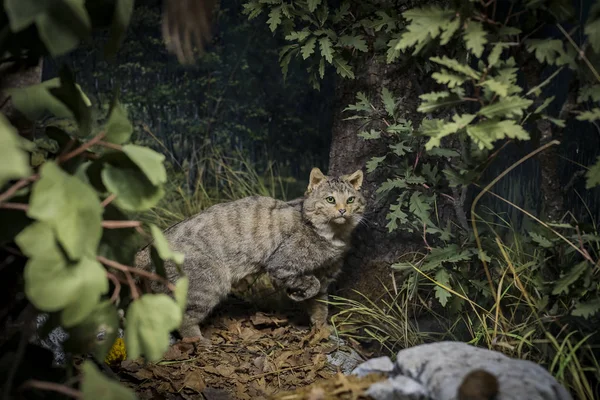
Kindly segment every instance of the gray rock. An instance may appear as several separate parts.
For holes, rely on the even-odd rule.
[[[572,400],[571,396],[546,369],[530,361],[509,358],[502,353],[472,346],[465,343],[448,341],[421,345],[402,350],[398,354],[396,364],[398,373],[416,380],[425,386],[434,400],[454,400],[463,378],[470,372],[477,369],[484,369],[497,377],[500,390],[497,400],[527,399],[532,400]]]
[[[368,390],[364,393],[376,400],[430,400],[429,394],[426,388],[417,381],[405,376],[396,376],[385,381],[376,383],[370,386]]]
[[[331,365],[340,369],[343,374],[348,375],[363,361],[362,357],[358,353],[352,349],[346,350],[342,350],[340,349],[328,355],[327,356],[327,360]]]
[[[379,373],[388,374],[392,372],[394,368],[394,364],[388,356],[371,359],[359,365],[352,372],[352,374],[361,377],[365,376],[372,373]]]

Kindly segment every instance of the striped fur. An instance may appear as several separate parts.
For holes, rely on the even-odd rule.
[[[319,325],[326,323],[327,306],[316,300],[326,298],[328,285],[338,275],[343,256],[349,248],[351,233],[360,222],[365,208],[365,199],[360,193],[363,177],[362,171],[336,178],[325,177],[317,167],[311,171],[309,186],[304,197],[287,203],[268,197],[254,196],[213,206],[191,218],[167,229],[164,234],[174,250],[185,253],[184,270],[190,281],[187,308],[180,331],[181,337],[201,337],[199,325],[208,315],[230,292],[233,285],[250,274],[266,272],[277,287],[285,288],[289,297],[296,301],[306,301],[312,324]],[[148,246],[137,254],[135,263],[138,268],[152,269]],[[178,275],[174,265],[167,263],[166,268],[169,280],[174,280]]]

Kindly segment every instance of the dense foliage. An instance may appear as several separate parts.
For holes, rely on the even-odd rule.
[[[600,288],[597,284],[600,237],[597,230],[598,205],[590,205],[587,225],[580,223],[569,209],[563,210],[568,218],[545,222],[493,192],[494,185],[515,168],[541,152],[552,152],[563,129],[573,129],[573,121],[597,124],[600,119],[600,76],[597,69],[600,59],[600,2],[581,2],[576,7],[569,1],[486,2],[476,1],[402,8],[393,2],[294,2],[251,0],[244,5],[250,19],[265,14],[270,31],[279,31],[289,43],[279,51],[284,74],[295,58],[308,69],[313,86],[318,87],[326,69],[332,67],[341,78],[357,79],[366,58],[375,58],[384,64],[416,65],[424,79],[420,86],[432,89],[421,95],[417,111],[426,116],[421,120],[410,119],[410,111],[393,92],[394,80],[382,88],[370,88],[370,93],[359,92],[355,102],[345,109],[346,118],[358,119],[364,128],[357,134],[365,140],[383,140],[389,144],[389,153],[374,156],[366,165],[368,172],[384,169],[390,178],[377,189],[380,196],[393,199],[387,218],[388,231],[404,230],[423,237],[424,250],[392,265],[402,278],[399,290],[416,304],[429,304],[431,296],[438,300],[432,311],[448,316],[446,327],[449,334],[493,346],[500,341],[508,353],[521,355],[524,344],[533,357],[547,364],[552,371],[582,398],[594,398],[594,388],[588,383],[587,368],[597,368],[590,340],[600,309]],[[491,181],[485,170],[514,142],[532,141],[534,150]],[[529,216],[528,233],[517,229],[505,216],[476,206],[487,192]],[[380,324],[372,323],[367,331],[380,341],[393,341],[395,326],[381,311]],[[549,90],[554,80],[563,78],[570,70],[572,98],[559,98]],[[600,158],[585,171],[585,187],[591,190],[600,184]],[[350,306],[357,313],[375,314],[373,306],[360,310],[355,302],[335,301]],[[398,299],[387,305],[393,310]],[[577,359],[571,358],[581,345]]]
[[[13,106],[32,122],[39,121],[45,116],[72,119],[74,128],[67,132],[58,125],[43,122],[33,142],[22,138],[4,115],[0,117],[0,140],[2,147],[0,210],[3,244],[16,244],[22,256],[28,259],[23,273],[26,296],[36,309],[51,314],[50,324],[62,326],[70,335],[65,346],[75,353],[89,353],[101,362],[115,341],[120,325],[116,305],[131,302],[127,308],[126,333],[127,353],[134,358],[142,355],[150,361],[159,359],[168,347],[170,332],[180,325],[187,296],[187,279],[183,274],[174,285],[165,280],[162,260],[173,260],[181,264],[184,256],[172,252],[158,227],[128,220],[126,213],[143,211],[155,206],[163,195],[167,176],[163,155],[148,148],[130,143],[133,127],[117,96],[113,98],[103,123],[97,126],[92,116],[92,105],[67,68],[62,68],[59,77],[31,86],[9,90]],[[2,41],[2,51],[10,51],[14,57],[3,61],[10,63],[21,58],[35,59],[47,53],[56,56],[71,50],[96,27],[92,22],[93,9],[86,9],[83,1],[56,2],[46,7],[33,3],[7,1],[2,19],[10,21],[9,41]],[[134,398],[133,393],[106,379],[92,361],[86,361],[82,370],[84,377],[79,389],[83,398],[97,398],[100,387],[106,398]],[[113,51],[118,43],[127,24],[133,5],[131,1],[117,1],[103,10],[114,12],[111,37],[105,49]],[[152,251],[158,274],[131,267],[139,241],[137,230],[153,240]],[[139,281],[147,279],[161,281],[169,294],[144,293]],[[68,28],[63,21],[66,16],[70,17]]]

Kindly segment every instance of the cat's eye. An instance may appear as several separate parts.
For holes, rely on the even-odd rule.
[[[352,196],[348,198],[346,202],[348,204],[352,204],[354,202],[355,198],[356,197]]]
[[[326,197],[326,200],[328,203],[335,204],[335,198],[332,196],[328,196],[330,197]]]

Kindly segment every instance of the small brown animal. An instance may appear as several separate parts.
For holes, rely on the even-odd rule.
[[[327,315],[327,305],[319,301],[327,298],[327,287],[339,273],[343,257],[350,246],[350,236],[362,219],[366,201],[360,191],[363,179],[362,170],[337,178],[325,176],[317,167],[312,169],[306,194],[302,199],[287,203],[269,197],[253,196],[230,202],[215,205],[188,219],[167,229],[165,235],[173,250],[183,253],[185,257],[183,268],[189,279],[187,308],[179,331],[182,337],[202,339],[199,323],[231,292],[232,286],[249,275],[266,272],[275,286],[286,289],[288,296],[295,301],[310,300],[306,302],[312,325],[325,325]],[[149,246],[137,253],[135,264],[138,268],[151,269],[152,265]],[[177,268],[172,262],[166,262],[165,267],[169,279],[174,280],[178,277]]]
[[[493,374],[481,369],[472,371],[465,376],[458,390],[458,400],[494,400],[498,394],[499,388],[497,379]]]

